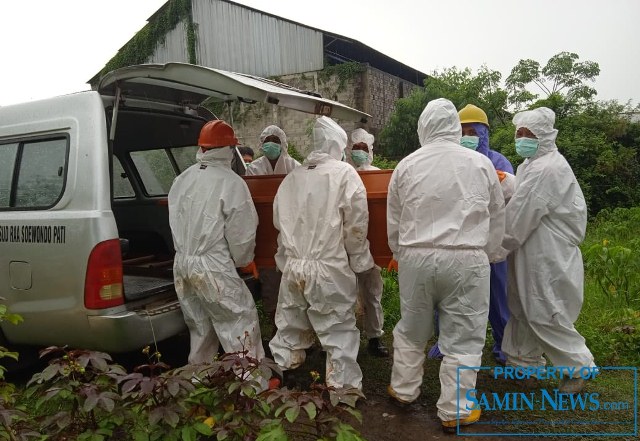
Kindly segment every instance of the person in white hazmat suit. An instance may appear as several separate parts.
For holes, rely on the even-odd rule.
[[[206,123],[201,130],[198,144],[200,148],[196,156],[197,162],[186,170],[175,179],[168,195],[169,220],[176,252],[174,259],[174,271],[175,287],[190,334],[190,349],[188,360],[190,364],[212,362],[220,344],[226,352],[247,351],[248,355],[260,359],[264,357],[257,311],[251,294],[244,282],[237,274],[236,267],[245,267],[253,261],[258,218],[247,185],[230,167],[234,151],[231,146],[239,144],[232,128],[223,121],[215,120]]]
[[[301,164],[297,161],[289,156],[287,138],[285,133],[282,129],[275,125],[270,125],[263,130],[259,137],[261,147],[260,148],[264,156],[252,162],[247,169],[246,175],[250,176],[282,174],[287,174]],[[275,333],[275,314],[280,283],[282,274],[277,268],[267,267],[258,267],[261,286],[261,295],[264,311],[272,328],[271,338]]]
[[[287,174],[301,164],[288,154],[288,145],[285,132],[279,127],[274,125],[270,125],[263,130],[259,138],[260,142],[260,149],[263,154],[263,156],[253,161],[248,165],[246,173],[247,176],[258,175]]]
[[[283,179],[274,201],[274,224],[279,233],[276,263],[283,273],[276,314],[277,332],[270,345],[274,360],[284,370],[297,368],[305,361],[305,349],[314,343],[314,330],[327,354],[326,371],[326,385],[338,388],[362,388],[362,372],[356,360],[359,347],[359,332],[356,326],[355,305],[357,299],[355,274],[371,270],[374,265],[367,238],[368,214],[366,191],[360,178],[352,166],[342,161],[347,143],[347,135],[337,123],[328,117],[319,117],[313,129],[313,150],[302,164]]]
[[[545,366],[544,352],[555,366],[576,367],[574,378],[563,379],[559,391],[566,393],[578,393],[585,384],[577,372],[583,367],[594,367],[594,359],[583,338],[574,327],[583,303],[583,261],[579,246],[585,236],[587,220],[587,207],[582,191],[569,164],[556,147],[555,141],[558,131],[554,129],[555,115],[551,109],[542,107],[516,114],[513,119],[516,129],[516,152],[527,159],[517,168],[515,192],[506,206],[506,228],[503,247],[512,252],[509,257],[508,300],[511,317],[506,326],[503,347],[509,365],[524,366]]]
[[[489,258],[500,246],[504,231],[504,200],[495,169],[488,158],[460,145],[461,125],[456,107],[447,99],[437,99],[429,102],[419,118],[418,131],[421,148],[402,160],[395,169],[389,185],[387,204],[387,225],[389,246],[398,265],[401,311],[401,318],[393,332],[394,359],[390,384],[388,390],[391,397],[402,403],[411,403],[419,396],[422,383],[425,348],[434,331],[434,309],[438,309],[440,330],[439,347],[444,357],[440,367],[441,394],[437,403],[438,415],[445,431],[455,430],[458,416],[460,425],[475,423],[481,414],[466,397],[467,391],[475,388],[477,370],[461,369],[459,373],[460,408],[458,402],[458,366],[480,366],[488,319],[490,273]]]
[[[356,128],[351,134],[351,143],[348,145],[346,153],[348,161],[353,164],[357,171],[379,170],[379,168],[372,165],[373,157],[373,144],[375,140],[374,136],[361,128]]]
[[[371,355],[382,357],[389,357],[389,350],[380,339],[384,334],[383,328],[384,318],[381,302],[383,291],[383,283],[380,266],[375,265],[371,270],[364,273],[357,274],[357,286],[364,313],[364,332],[369,340],[368,350]],[[375,140],[374,136],[360,127],[351,132],[350,141],[346,150],[346,156],[349,162],[359,171],[380,170],[371,164],[373,157],[373,144]]]

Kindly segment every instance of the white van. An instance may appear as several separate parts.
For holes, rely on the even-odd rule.
[[[17,326],[3,323],[0,337],[7,345],[60,345],[113,352],[131,351],[180,333],[185,327],[172,282],[173,246],[168,220],[166,197],[174,178],[194,162],[200,127],[214,116],[200,105],[206,100],[221,101],[266,102],[306,112],[357,121],[369,116],[336,102],[255,77],[186,64],[130,66],[107,74],[95,90],[0,108],[0,296],[11,312],[20,314],[25,321]]]

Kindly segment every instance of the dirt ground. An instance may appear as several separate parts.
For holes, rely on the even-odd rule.
[[[547,441],[573,441],[593,439],[593,437],[581,436],[544,436],[482,435],[482,433],[494,433],[515,429],[507,427],[501,428],[487,422],[492,418],[500,419],[500,415],[493,412],[480,420],[480,424],[462,427],[460,435],[444,433],[437,415],[436,404],[440,392],[439,373],[440,361],[426,359],[423,384],[420,397],[408,408],[400,408],[388,397],[386,390],[391,376],[392,358],[380,358],[372,356],[367,353],[366,341],[362,340],[358,361],[363,371],[363,389],[366,399],[358,401],[357,408],[361,413],[363,421],[361,425],[354,421],[353,426],[369,441],[441,440],[502,441],[506,439],[525,441],[536,439],[543,439]],[[302,389],[310,383],[309,371],[314,370],[324,375],[325,355],[318,347],[307,351],[307,359],[303,365],[295,371],[295,384]],[[489,371],[481,371],[478,376],[477,386],[479,390],[490,391],[496,385]],[[493,365],[488,343],[484,358],[483,365]],[[598,439],[632,440],[627,437],[607,437]],[[391,349],[391,337],[388,335],[383,338]]]
[[[506,437],[446,434],[442,430],[435,405],[440,389],[438,376],[439,362],[431,360],[427,361],[425,367],[425,379],[422,393],[416,403],[406,408],[399,407],[387,396],[386,389],[390,378],[392,359],[377,358],[367,354],[366,343],[363,341],[358,359],[363,372],[363,389],[366,399],[358,402],[357,408],[362,414],[362,426],[354,422],[354,426],[367,441],[434,440],[473,440],[477,441],[504,440]],[[308,351],[306,363],[297,370],[296,377],[298,385],[309,382],[308,371],[315,370],[323,374],[325,355],[318,349]],[[471,426],[461,429],[461,433],[467,430],[476,434],[485,431],[490,427]],[[522,441],[528,438],[517,437]]]

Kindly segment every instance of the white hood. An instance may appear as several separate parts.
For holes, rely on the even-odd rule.
[[[460,120],[455,106],[448,100],[441,98],[429,102],[420,116],[417,130],[421,147],[436,140],[448,140],[459,144],[462,134]]]
[[[517,130],[522,127],[529,129],[538,139],[539,143],[538,150],[534,158],[556,149],[555,141],[558,133],[558,129],[554,129],[555,117],[555,113],[550,109],[545,107],[541,107],[535,109],[521,112],[516,114],[512,120]]]
[[[368,156],[369,157],[368,164],[371,164],[373,160],[373,146],[375,139],[375,137],[362,128],[357,128],[350,134],[351,141],[347,149],[347,157],[349,161],[351,161],[350,156],[352,149],[353,145],[361,142],[366,143],[369,149]]]
[[[288,157],[288,147],[287,138],[285,132],[279,127],[275,125],[270,125],[263,130],[259,137],[260,145],[260,149],[262,152],[262,145],[267,137],[272,135],[276,136],[280,139],[281,143],[281,156]]]
[[[221,164],[228,167],[231,167],[231,161],[233,157],[234,151],[231,147],[223,147],[221,148],[216,148],[204,150],[201,148],[197,151],[196,156],[196,161],[200,163],[211,165],[217,164]]]
[[[335,121],[328,117],[322,116],[316,120],[313,130],[313,147],[315,151],[327,154],[337,160],[342,160],[342,156],[347,144],[348,139],[346,133]]]

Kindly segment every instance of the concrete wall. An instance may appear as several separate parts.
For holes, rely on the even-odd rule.
[[[348,134],[356,128],[361,127],[376,135],[388,121],[398,98],[406,96],[417,86],[366,65],[364,71],[342,80],[336,74],[328,76],[325,71],[318,71],[277,77],[277,81],[302,89],[319,93],[325,98],[332,99],[370,114],[372,118],[365,124],[337,120]],[[301,156],[306,156],[312,147],[311,132],[316,116],[267,104],[241,104],[235,103],[233,109],[233,119],[228,108],[217,117],[232,122],[238,137],[242,143],[257,150],[259,146],[259,135],[266,126],[276,124],[284,130],[290,143],[294,143]]]

